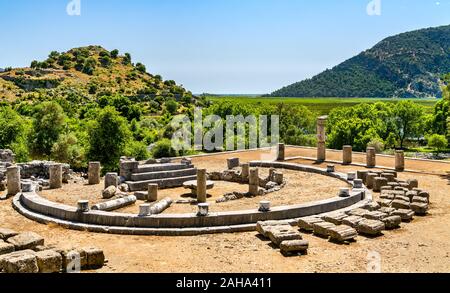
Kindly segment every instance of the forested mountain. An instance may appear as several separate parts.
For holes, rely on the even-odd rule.
[[[272,93],[271,96],[280,97],[409,97],[441,97],[442,75],[450,72],[450,25],[438,27],[419,30],[400,34],[385,39],[370,49],[342,63],[331,69],[327,70],[312,78],[285,87]]]

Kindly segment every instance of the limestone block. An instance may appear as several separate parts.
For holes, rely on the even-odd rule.
[[[363,170],[358,170],[357,173],[357,177],[358,179],[362,179],[365,184],[367,176],[369,173],[369,171]]]
[[[364,216],[367,219],[374,220],[378,220],[380,221],[388,216],[388,214],[378,211],[374,211],[370,212]]]
[[[227,159],[227,166],[229,170],[239,167],[240,163],[240,162],[239,158],[231,158]]]
[[[386,186],[387,186],[389,180],[383,177],[376,177],[374,178],[373,191],[376,192],[381,192],[381,187]]]
[[[362,208],[367,210],[370,211],[375,211],[380,209],[381,207],[378,203],[374,202],[370,202],[370,203],[364,205]]]
[[[378,211],[386,214],[389,216],[391,216],[395,210],[395,208],[389,207],[383,207]]]
[[[58,273],[61,271],[62,267],[62,258],[61,254],[53,250],[44,250],[46,251],[41,251],[36,253],[37,262],[40,274],[41,273]]]
[[[385,228],[385,224],[382,221],[365,219],[358,223],[357,229],[358,233],[366,235],[375,236],[381,234],[382,230],[386,229]]]
[[[391,206],[396,209],[410,209],[410,203],[409,201],[405,201],[400,199],[396,199],[392,202]]]
[[[332,223],[336,225],[340,225],[342,224],[342,220],[347,217],[347,215],[343,213],[337,212],[339,213],[330,213],[323,216],[322,215],[322,220]]]
[[[13,230],[5,228],[0,228],[0,240],[6,240],[11,237],[18,235],[19,233]]]
[[[385,225],[386,229],[390,230],[393,229],[399,228],[402,221],[401,217],[399,216],[390,216],[383,219],[382,220]]]
[[[301,230],[309,232],[313,232],[313,225],[316,223],[324,222],[325,221],[316,216],[312,216],[310,217],[300,218],[298,222],[298,225],[300,229]]]
[[[412,203],[423,203],[427,204],[429,203],[427,198],[416,196],[415,195],[412,199]]]
[[[80,270],[87,267],[87,255],[84,249],[70,249],[68,250],[64,250],[60,252],[62,256],[62,268],[64,272],[72,271],[76,270],[79,267]]]
[[[410,221],[412,220],[414,215],[414,211],[413,211],[409,209],[398,209],[391,214],[394,216],[400,216],[403,222],[404,221]]]
[[[408,187],[411,191],[414,188],[418,188],[418,184],[419,184],[417,179],[409,179],[407,180],[408,186]]]
[[[87,267],[90,269],[97,269],[103,267],[105,259],[105,257],[104,252],[100,249],[94,247],[91,247],[87,248],[82,249],[85,251],[87,259]]]
[[[313,231],[315,235],[322,237],[328,237],[329,235],[329,230],[332,228],[336,227],[336,225],[332,223],[328,222],[321,222],[313,224]]]
[[[395,182],[395,178],[394,174],[390,173],[383,173],[382,172],[381,177],[386,178],[388,182]]]
[[[102,198],[105,199],[110,199],[115,196],[117,192],[117,188],[114,186],[110,186],[103,190],[102,194]]]
[[[393,190],[393,187],[388,185],[386,186],[381,187],[381,192],[385,191],[389,191]]]
[[[0,270],[6,273],[38,273],[39,269],[37,263],[35,252],[31,250],[21,250],[23,251],[18,251],[8,254],[0,256]]]
[[[413,202],[410,206],[411,210],[413,210],[414,211],[416,215],[426,215],[428,211],[429,207],[427,203],[425,203]]]
[[[266,238],[268,238],[268,231],[274,227],[282,226],[284,229],[289,229],[290,227],[290,225],[284,222],[276,221],[261,221],[257,223],[257,225],[256,230],[263,236]]]
[[[366,209],[358,208],[352,210],[347,213],[350,216],[356,216],[363,217],[368,213],[370,212]]]
[[[110,186],[118,187],[119,182],[119,178],[117,173],[110,172],[112,173],[107,173],[105,176],[104,185],[105,183],[105,189],[109,187]]]
[[[100,183],[100,175],[101,167],[100,162],[89,162],[88,175],[88,181],[89,185],[95,185]]]
[[[357,224],[361,221],[365,219],[364,218],[359,216],[348,216],[342,220],[342,224],[348,226],[353,227],[351,228],[356,228]]]
[[[392,203],[393,200],[389,199],[380,199],[378,201],[377,199],[377,203],[383,208],[384,207],[391,207]]]
[[[285,227],[277,226],[279,227],[274,227],[267,232],[267,234],[274,245],[279,246],[283,241],[292,240],[302,240],[302,237],[300,233],[291,227]]]
[[[339,242],[343,242],[353,240],[358,236],[357,231],[353,228],[349,226],[344,225],[340,225],[329,229],[329,233],[330,239]]]
[[[8,239],[7,242],[14,245],[15,249],[15,250],[19,250],[32,249],[40,245],[44,245],[44,238],[37,234],[33,232],[24,232],[26,233],[21,233]]]
[[[306,252],[309,247],[309,242],[305,240],[287,240],[280,243],[280,250],[281,252],[286,254],[293,253],[301,253]]]
[[[378,177],[378,174],[374,173],[368,173],[367,177],[366,178],[366,186],[368,189],[372,189],[374,185],[375,178]]]
[[[0,240],[0,255],[8,254],[14,252],[14,245],[7,243],[2,240]]]

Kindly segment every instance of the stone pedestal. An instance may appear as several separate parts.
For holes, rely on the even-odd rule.
[[[259,185],[259,170],[256,168],[252,168],[251,170],[250,168],[249,183],[249,192],[251,196],[256,196],[258,195]]]
[[[13,196],[21,192],[20,172],[20,168],[17,166],[11,166],[7,168],[7,195],[9,196]]]
[[[404,151],[400,150],[397,150],[395,154],[395,167],[396,171],[401,172],[403,172],[405,169],[405,158]]]
[[[322,162],[326,160],[326,124],[328,117],[326,116],[322,116],[317,119],[317,142],[318,140],[317,147],[317,160],[318,162]]]
[[[60,164],[56,164],[49,166],[49,179],[50,189],[58,189],[62,187],[62,165]]]
[[[281,143],[280,142],[277,146],[277,161],[285,161],[285,144]]]
[[[100,162],[89,162],[88,177],[88,181],[89,185],[93,185],[100,184],[100,172],[101,166]]]
[[[116,173],[107,173],[105,176],[105,189],[111,186],[117,187],[119,182],[118,174]]]
[[[207,199],[207,170],[205,169],[198,169],[197,174],[197,202],[200,203],[206,203]]]
[[[352,162],[352,146],[347,145],[343,147],[343,164],[346,165],[350,165]]]
[[[366,161],[367,165],[368,168],[372,168],[376,167],[376,152],[375,148],[370,147],[368,148],[367,149],[367,157]]]
[[[149,184],[148,187],[148,192],[147,201],[150,202],[154,202],[158,200],[158,184]]]

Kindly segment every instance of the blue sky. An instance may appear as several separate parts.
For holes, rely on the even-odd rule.
[[[81,16],[69,16],[65,9],[71,0],[0,0],[0,67],[13,66],[28,66],[32,60],[43,60],[51,50],[64,51],[74,47],[89,45],[101,45],[110,50],[117,48],[122,52],[131,52],[134,62],[143,62],[151,73],[160,74],[166,79],[173,79],[195,93],[267,93],[294,82],[310,77],[347,59],[371,47],[387,36],[415,29],[450,24],[450,0],[381,0],[381,16],[368,16],[366,7],[371,0],[128,0],[81,0]]]

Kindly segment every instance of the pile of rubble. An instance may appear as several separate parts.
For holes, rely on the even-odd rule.
[[[33,232],[18,233],[9,229],[0,228],[0,272],[7,273],[47,273],[76,272],[82,270],[89,270],[102,268],[105,263],[105,257],[103,251],[95,247],[63,250],[44,245],[44,238]]]

